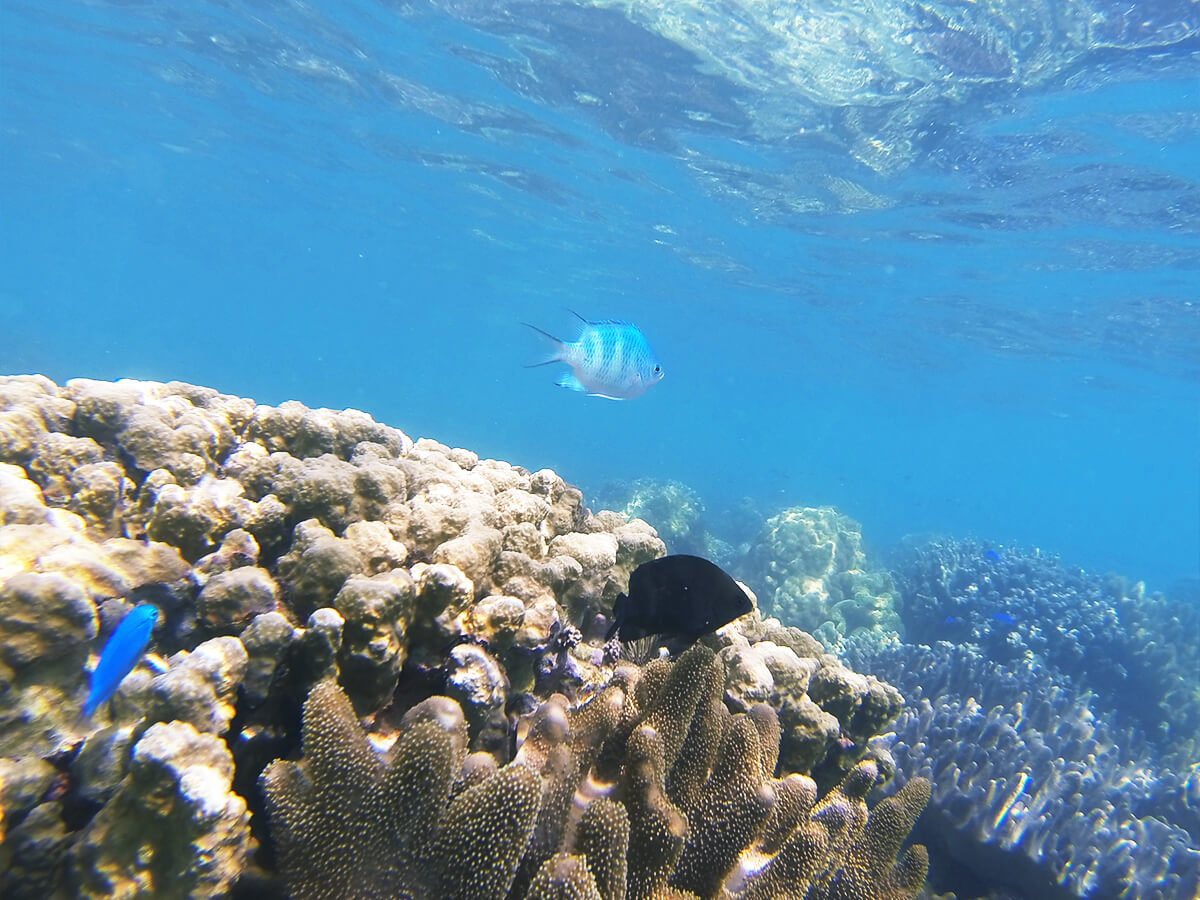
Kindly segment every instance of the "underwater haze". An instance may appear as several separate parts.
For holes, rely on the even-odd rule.
[[[5,2],[0,21],[0,372],[188,381],[266,402],[361,408],[382,422],[533,469],[549,466],[590,495],[643,476],[690,484],[713,513],[748,501],[765,515],[792,505],[830,504],[859,521],[873,550],[915,533],[957,535],[1056,555],[1091,572],[1117,571],[1161,591],[1200,572],[1200,8],[1189,0],[959,3],[531,2]],[[580,324],[572,315],[635,322],[654,348],[666,377],[643,396],[619,403],[556,388],[561,367],[532,368],[546,349],[525,322],[572,341]]]

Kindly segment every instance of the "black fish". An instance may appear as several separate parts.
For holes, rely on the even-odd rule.
[[[630,578],[629,594],[620,593],[614,604],[614,620],[606,636],[608,640],[619,633],[621,640],[632,641],[654,634],[677,636],[692,641],[751,611],[752,605],[750,598],[731,576],[712,562],[696,556],[679,554],[667,556],[644,563],[635,569]]]

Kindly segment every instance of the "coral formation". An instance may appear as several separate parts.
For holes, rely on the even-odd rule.
[[[1200,606],[1172,601],[1116,576],[1099,576],[1066,567],[1054,558],[1007,548],[1000,554],[973,540],[940,540],[906,547],[895,561],[901,613],[909,642],[930,644],[939,640],[977,645],[995,660],[1010,665],[1034,663],[1060,682],[1095,692],[1094,706],[1111,726],[1137,725],[1179,762],[1193,763],[1200,748],[1200,693],[1196,689],[1196,673],[1200,671]]]
[[[1200,889],[1200,815],[1189,791],[1189,772],[1179,773],[1156,761],[1155,748],[1135,731],[1109,728],[1091,707],[1096,697],[1065,688],[1052,673],[1030,666],[1004,666],[971,647],[943,644],[927,647],[913,645],[857,646],[851,656],[857,667],[869,669],[901,686],[908,702],[891,734],[878,741],[894,759],[897,774],[885,794],[917,776],[931,779],[934,799],[916,834],[956,860],[951,872],[966,864],[982,883],[1024,891],[1026,896],[1128,897],[1137,900],[1184,900]]]
[[[358,412],[263,406],[191,385],[0,377],[0,806],[5,837],[0,880],[5,897],[85,894],[209,896],[271,884],[273,836],[279,872],[298,895],[323,895],[315,882],[332,872],[366,897],[383,875],[419,896],[671,896],[770,893],[758,871],[785,872],[801,856],[819,881],[911,896],[916,856],[895,857],[892,803],[872,826],[855,785],[891,771],[889,758],[868,745],[899,711],[899,694],[876,680],[849,671],[809,636],[754,613],[728,626],[680,661],[635,665],[603,643],[614,601],[637,566],[664,553],[665,545],[647,522],[584,508],[581,493],[550,471],[535,472],[405,435]],[[126,607],[152,603],[161,614],[147,655],[89,721],[77,715],[88,688],[86,666]],[[376,821],[395,822],[412,840],[374,833]],[[919,803],[898,815],[906,832]]]
[[[900,624],[894,607],[895,589],[887,572],[868,570],[862,546],[861,528],[855,521],[829,507],[811,508],[789,507],[766,521],[747,558],[747,582],[758,591],[765,612],[818,637],[830,650],[837,650],[843,637],[864,632],[895,633]]]
[[[626,664],[613,682],[589,702],[573,708],[557,694],[527,717],[522,745],[513,760],[499,769],[490,757],[466,757],[466,722],[458,705],[445,697],[430,698],[406,713],[389,763],[370,748],[346,697],[332,680],[316,685],[305,705],[303,762],[276,761],[262,776],[277,842],[292,895],[298,897],[373,897],[386,885],[389,896],[482,898],[529,897],[728,898],[913,898],[924,882],[926,861],[920,846],[896,855],[928,797],[928,784],[917,778],[869,814],[864,799],[879,777],[874,761],[862,761],[818,803],[816,783],[799,773],[775,777],[781,728],[773,710],[763,704],[733,715],[723,705],[724,666],[709,649],[697,645],[673,663],[654,661],[642,670]]]
[[[651,479],[639,479],[629,483],[608,485],[601,494],[600,501],[628,519],[641,519],[654,523],[657,532],[671,553],[703,556],[723,565],[731,561],[734,550],[728,543],[720,540],[707,530],[705,523],[705,506],[698,493],[687,485],[674,480],[658,481]]]
[[[129,762],[129,770],[114,796],[71,844],[68,877],[79,897],[148,896],[175,897],[208,897],[225,893],[239,876],[249,849],[248,816],[244,800],[230,790],[234,765],[229,751],[218,738],[198,732],[186,723],[176,721],[152,725],[135,744]]]
[[[466,755],[467,728],[460,709],[446,698],[432,698],[412,708],[405,716],[391,762],[386,766],[370,747],[344,694],[331,680],[315,685],[304,706],[304,763],[274,762],[261,776],[284,872],[292,897],[503,897],[508,891],[538,811],[539,784],[535,775],[523,766],[492,772],[451,797],[451,789]]]
[[[840,780],[866,752],[871,738],[886,731],[903,707],[903,698],[893,686],[874,677],[853,672],[809,634],[755,613],[718,632],[714,642],[726,667],[725,700],[735,711],[747,711],[760,702],[776,710],[782,730],[780,753],[781,767],[786,771],[808,773],[823,790]],[[886,759],[876,760],[886,768],[890,763]]]

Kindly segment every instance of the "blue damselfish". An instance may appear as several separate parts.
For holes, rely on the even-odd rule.
[[[621,320],[589,321],[575,314],[584,324],[577,342],[564,342],[535,326],[529,326],[554,344],[554,352],[550,358],[536,365],[564,362],[572,368],[573,373],[562,376],[558,383],[562,387],[610,399],[631,399],[641,395],[663,378],[663,370],[646,338],[636,326]]]
[[[91,689],[84,708],[84,715],[89,716],[113,695],[120,683],[139,661],[145,651],[158,616],[158,609],[150,604],[140,604],[132,609],[119,623],[105,644],[91,678]]]

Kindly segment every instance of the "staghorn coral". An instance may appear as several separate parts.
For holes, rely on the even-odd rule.
[[[930,647],[915,645],[855,646],[856,666],[873,669],[902,687],[909,701],[891,733],[880,740],[896,764],[896,776],[884,794],[919,776],[933,781],[933,799],[918,832],[950,850],[955,860],[942,879],[962,878],[962,864],[989,884],[1023,891],[1025,896],[1127,897],[1136,900],[1190,900],[1200,888],[1200,822],[1186,772],[1177,772],[1157,760],[1153,745],[1135,731],[1110,728],[1092,708],[1095,698],[1060,684],[1053,673],[1031,666],[1005,666],[970,648],[940,644]],[[969,890],[968,883],[950,882],[946,886]]]
[[[1117,576],[1097,576],[1062,564],[1058,559],[1010,548],[988,554],[984,545],[972,540],[939,540],[905,547],[897,554],[895,578],[900,590],[900,609],[909,642],[931,644],[940,641],[974,644],[1002,664],[1024,666],[1031,660],[1053,673],[1058,681],[1095,692],[1094,706],[1112,726],[1132,725],[1147,733],[1178,764],[1191,765],[1200,749],[1200,692],[1194,687],[1200,666],[1200,605],[1172,601]]]
[[[928,784],[917,778],[869,815],[864,799],[879,777],[874,761],[862,761],[818,804],[815,782],[800,773],[776,777],[780,731],[775,712],[763,704],[734,715],[723,705],[724,667],[712,651],[697,645],[672,663],[657,659],[642,669],[624,664],[613,682],[591,701],[573,708],[562,696],[548,698],[529,718],[515,759],[499,769],[488,755],[466,757],[466,725],[458,705],[444,696],[425,700],[406,714],[389,764],[370,748],[347,699],[332,680],[316,685],[304,707],[304,761],[273,763],[261,777],[284,874],[294,897],[369,897],[383,883],[407,897],[576,897],[637,900],[676,898],[828,898],[834,900],[913,898],[924,882],[924,849],[911,847],[896,863],[896,855],[928,796]]]

